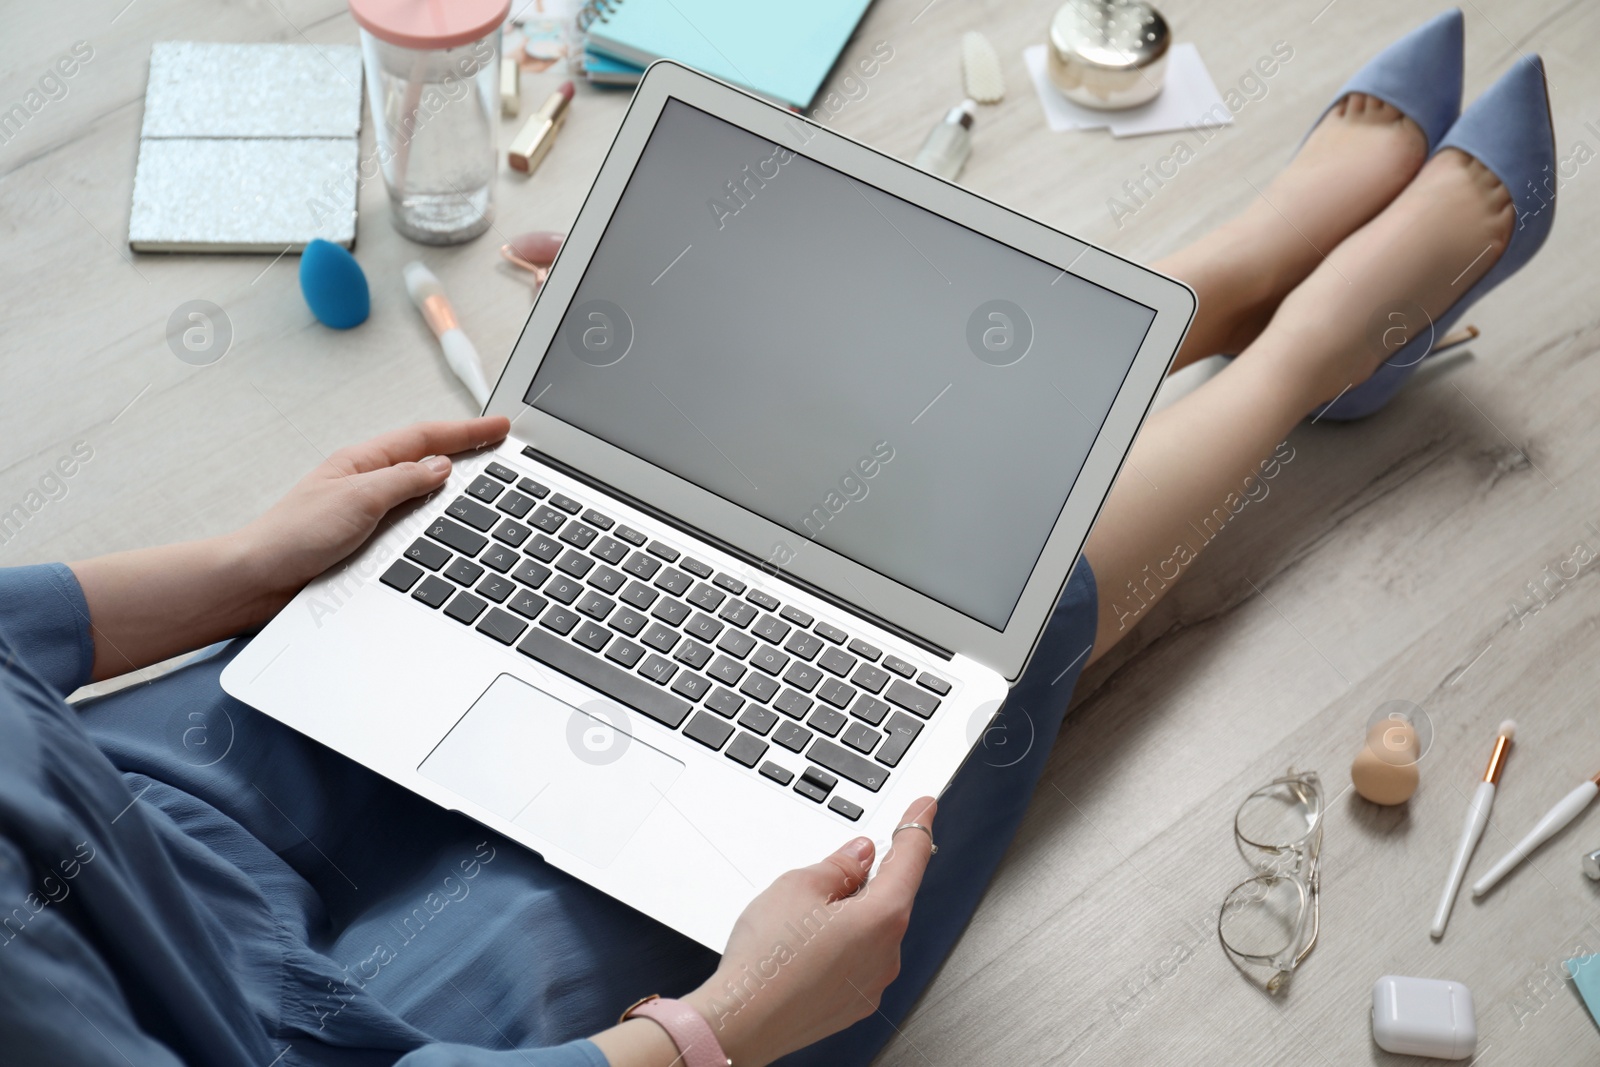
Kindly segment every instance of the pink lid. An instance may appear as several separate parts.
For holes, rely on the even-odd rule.
[[[380,40],[413,50],[441,50],[470,44],[486,37],[504,22],[510,10],[510,0],[349,0],[350,11],[357,23]]]

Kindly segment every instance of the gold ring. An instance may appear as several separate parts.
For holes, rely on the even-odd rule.
[[[919,830],[926,834],[929,838],[930,842],[930,855],[937,854],[938,850],[937,844],[933,843],[933,835],[931,829],[917,822],[908,822],[898,825],[891,835],[891,841],[901,830],[912,828]]]

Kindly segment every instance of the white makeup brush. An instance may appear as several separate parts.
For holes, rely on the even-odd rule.
[[[1516,730],[1515,721],[1507,719],[1500,724],[1492,754],[1486,770],[1470,802],[1467,817],[1444,891],[1440,899],[1430,931],[1431,936],[1436,939],[1442,937],[1469,862],[1487,824],[1499,779]]]
[[[454,310],[435,275],[420,262],[414,261],[404,267],[404,279],[408,293],[437,337],[449,366],[471,393],[481,409],[487,404],[490,394],[476,349],[460,327]]]
[[[1546,813],[1526,836],[1472,887],[1473,897],[1482,897],[1534,850],[1576,818],[1600,792],[1600,772],[1575,788]]]

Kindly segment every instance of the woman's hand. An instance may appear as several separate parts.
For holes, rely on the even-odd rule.
[[[755,899],[738,919],[717,972],[705,985],[684,998],[707,1018],[728,1056],[739,1067],[758,1067],[843,1029],[875,1011],[884,990],[899,972],[900,947],[931,851],[931,837],[916,830],[901,831],[872,880],[865,879],[874,857],[874,844],[864,837],[853,840],[817,864],[786,873]],[[915,801],[900,820],[932,827],[937,804],[927,797]]]
[[[270,591],[286,602],[305,584],[352,553],[370,536],[386,513],[398,505],[439,488],[451,472],[450,454],[476,449],[503,439],[510,429],[504,415],[457,421],[418,423],[336,451],[299,482],[266,513],[233,536],[246,546],[248,559]]]

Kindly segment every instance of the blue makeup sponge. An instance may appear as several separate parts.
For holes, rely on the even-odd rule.
[[[316,318],[327,326],[337,329],[349,329],[365,321],[370,314],[370,295],[366,278],[355,258],[343,247],[319,238],[310,242],[302,253],[299,270],[299,281],[303,296]]]

